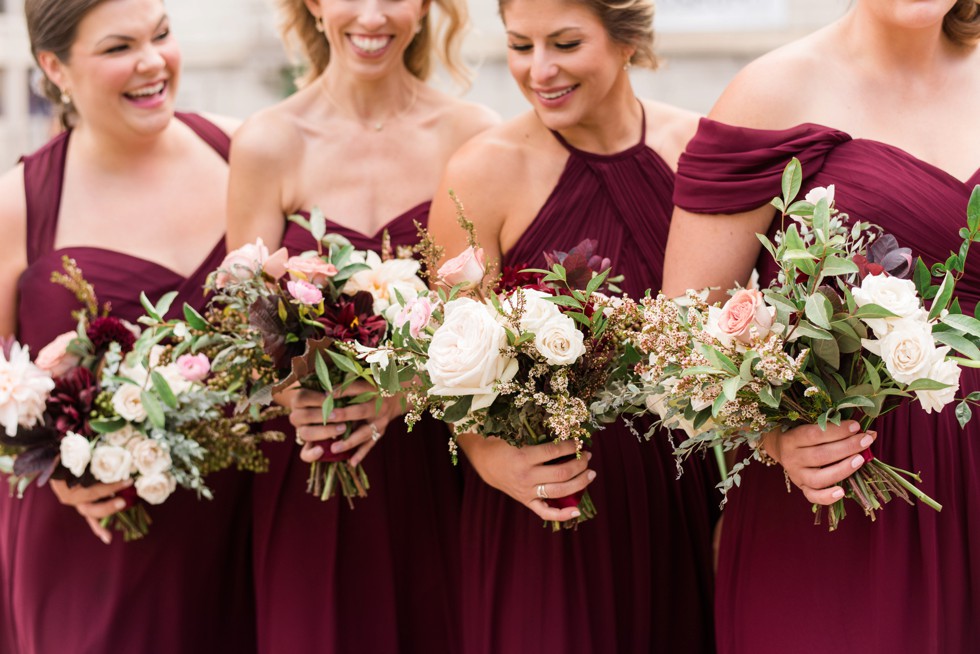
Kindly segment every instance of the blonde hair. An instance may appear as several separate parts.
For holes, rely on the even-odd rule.
[[[980,0],[958,0],[946,15],[943,22],[943,30],[947,37],[955,43],[962,45],[971,45],[980,40]]]
[[[469,15],[465,0],[432,0],[431,4],[438,8],[439,19],[435,21],[431,18],[431,10],[422,18],[420,30],[415,36],[404,53],[404,62],[409,71],[419,79],[426,80],[432,73],[434,55],[440,60],[457,83],[464,87],[470,82],[470,72],[461,61],[460,52],[461,41],[469,22]],[[309,67],[296,81],[301,86],[307,85],[324,72],[330,62],[330,46],[323,33],[317,30],[316,18],[311,14],[303,0],[277,0],[283,20],[280,27],[283,40],[288,46],[298,44]]]
[[[630,59],[630,64],[655,70],[659,64],[658,59],[654,52],[654,39],[653,20],[655,11],[653,0],[566,0],[585,6],[599,18],[611,40],[617,43],[634,47],[635,52]],[[505,6],[512,0],[497,0],[502,17]]]
[[[68,64],[70,57],[70,50],[76,39],[79,24],[89,12],[106,0],[25,0],[24,8],[32,55],[37,63],[39,52],[47,51],[53,53],[61,63]],[[58,114],[58,119],[64,128],[70,128],[77,120],[77,113],[73,105],[61,102],[62,90],[45,75],[38,86],[44,95],[54,106]]]

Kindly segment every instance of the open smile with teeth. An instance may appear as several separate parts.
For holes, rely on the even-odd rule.
[[[126,96],[132,98],[145,98],[157,95],[163,92],[166,86],[166,81],[160,81],[158,83],[125,93]]]
[[[538,91],[537,93],[543,100],[555,100],[568,94],[578,88],[578,85],[574,85],[558,91],[548,92]]]
[[[392,36],[375,36],[353,35],[353,34],[348,36],[352,43],[357,49],[370,54],[376,53],[385,49],[389,44],[393,38]]]

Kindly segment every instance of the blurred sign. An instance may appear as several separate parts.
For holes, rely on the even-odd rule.
[[[657,0],[654,28],[659,32],[708,32],[771,29],[787,26],[789,0]]]

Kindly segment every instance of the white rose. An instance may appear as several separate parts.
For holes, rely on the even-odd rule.
[[[519,289],[508,298],[507,309],[513,311],[516,307],[518,300],[517,295],[521,294],[524,298],[524,309],[521,316],[520,325],[522,331],[538,334],[546,324],[559,317],[563,317],[558,306],[554,303],[546,300],[550,295],[541,291],[530,289]]]
[[[176,363],[172,363],[165,366],[154,368],[167,382],[174,394],[179,396],[185,393],[193,387],[194,383],[185,377]]]
[[[884,275],[866,275],[862,281],[861,286],[854,288],[852,294],[857,306],[861,307],[870,304],[878,305],[895,314],[898,318],[878,319],[865,319],[864,321],[874,332],[879,339],[889,332],[896,320],[907,318],[912,318],[924,321],[927,314],[922,308],[913,281]]]
[[[115,483],[129,478],[132,464],[132,456],[128,450],[121,447],[105,445],[98,445],[92,453],[90,468],[93,475],[97,480],[103,483]]]
[[[76,477],[81,477],[92,458],[92,451],[90,442],[83,436],[69,431],[60,443],[61,464],[65,467]]]
[[[108,445],[120,447],[125,447],[133,438],[138,436],[138,432],[129,424],[125,424],[120,430],[103,435],[102,440]]]
[[[147,476],[169,471],[172,466],[172,460],[168,450],[161,442],[147,438],[139,441],[131,450],[134,464],[141,475]]]
[[[382,262],[377,253],[368,250],[365,262],[371,269],[357,272],[344,285],[344,293],[352,295],[360,291],[369,291],[374,299],[373,311],[377,314],[381,314],[393,304],[397,304],[399,294],[405,302],[417,296],[420,291],[426,290],[426,286],[417,275],[420,267],[419,262],[412,259],[392,259]]]
[[[429,358],[425,366],[433,385],[428,391],[430,395],[460,396],[473,395],[472,411],[491,405],[498,393],[493,390],[494,384],[512,379],[517,374],[518,364],[516,359],[501,355],[501,349],[507,345],[507,337],[504,327],[499,323],[494,309],[469,298],[460,298],[446,304],[443,325],[436,330],[429,347]]]
[[[153,505],[157,505],[161,504],[173,493],[177,486],[175,478],[171,474],[164,472],[141,476],[135,481],[134,486],[138,496],[148,503]]]
[[[821,199],[826,198],[829,206],[833,206],[835,197],[835,186],[832,184],[826,187],[817,187],[808,192],[805,197],[805,201],[814,205],[816,205]]]
[[[908,384],[918,379],[926,378],[936,355],[936,346],[929,323],[913,319],[892,320],[890,331],[877,341],[865,339],[862,342],[866,349],[880,356],[884,362],[889,373],[899,383]]]
[[[956,394],[959,389],[959,382],[961,370],[955,361],[947,360],[946,356],[950,349],[948,346],[936,349],[931,367],[926,377],[938,382],[948,384],[947,388],[930,391],[919,391],[915,392],[921,406],[926,413],[931,413],[932,410],[941,411],[944,406],[954,401]]]
[[[124,382],[117,390],[112,397],[112,405],[117,414],[124,419],[131,422],[140,422],[146,419],[147,415],[141,399],[141,390],[138,386]]]
[[[645,399],[645,403],[648,410],[660,417],[664,428],[675,430],[683,430],[688,437],[693,437],[697,435],[693,422],[684,418],[683,413],[676,413],[668,419],[666,418],[669,408],[668,400],[672,395],[668,392],[654,395],[648,395]]]
[[[570,365],[579,359],[586,351],[582,332],[578,330],[573,319],[565,315],[559,314],[539,328],[535,333],[534,345],[537,350],[545,359],[549,365]]]

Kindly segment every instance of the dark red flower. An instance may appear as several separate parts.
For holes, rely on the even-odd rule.
[[[872,263],[867,260],[863,255],[854,255],[852,261],[858,266],[859,272],[859,277],[862,279],[868,275],[879,275],[885,271],[880,264]]]
[[[88,437],[93,435],[88,424],[88,418],[91,413],[98,389],[95,377],[91,371],[83,367],[77,367],[72,369],[62,377],[55,379],[55,386],[47,403],[47,411],[53,422],[55,429],[61,434],[71,431]]]
[[[495,292],[500,294],[520,288],[528,288],[551,292],[541,280],[545,277],[541,273],[525,272],[525,269],[529,267],[528,263],[515,266],[504,266],[499,279],[495,288]]]
[[[360,291],[353,296],[341,296],[336,303],[325,304],[324,315],[317,320],[325,327],[325,335],[341,341],[356,341],[367,347],[374,347],[379,344],[385,333],[387,324],[383,316],[375,315],[373,309],[374,299],[370,292]]]
[[[113,342],[118,342],[124,354],[132,350],[135,339],[134,334],[118,319],[111,317],[102,317],[91,320],[87,330],[88,339],[93,343],[93,347],[96,352],[102,351]]]
[[[580,290],[585,289],[594,274],[600,273],[611,267],[610,259],[595,254],[595,249],[598,243],[595,239],[585,239],[567,252],[554,251],[550,253],[545,252],[544,256],[549,266],[560,264],[565,268],[568,285],[573,288]]]

